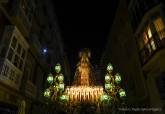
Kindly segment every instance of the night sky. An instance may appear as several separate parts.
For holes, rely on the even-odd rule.
[[[100,58],[105,47],[107,41],[107,37],[111,27],[115,14],[115,13],[117,6],[118,0],[109,0],[109,2],[104,2],[104,3],[100,1],[89,2],[81,1],[78,0],[73,2],[70,1],[66,3],[66,2],[57,3],[56,0],[54,1],[55,11],[59,24],[59,26],[63,40],[64,44],[64,48],[67,54],[72,70],[72,71],[75,70],[76,63],[78,62],[78,52],[83,48],[89,48],[91,51],[91,61],[93,65],[99,65]]]

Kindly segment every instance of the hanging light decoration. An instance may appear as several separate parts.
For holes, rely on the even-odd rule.
[[[103,94],[103,96],[102,94],[100,98],[101,102],[108,102],[109,98],[110,98],[109,95],[105,94]]]
[[[59,92],[59,84],[57,82],[55,86],[54,86],[56,91]]]
[[[105,83],[105,90],[109,90],[112,91],[114,87],[115,86],[111,83],[107,83],[106,85]]]
[[[126,97],[126,94],[124,90],[122,88],[121,90],[120,88],[119,93],[120,98]]]
[[[61,66],[58,62],[55,66],[55,70],[57,74],[58,73],[61,71]]]
[[[109,74],[106,74],[105,78],[105,82],[108,83],[110,82],[111,78]]]
[[[58,81],[61,82],[65,81],[64,80],[64,78],[63,74],[60,74],[58,77]]]
[[[118,85],[121,81],[121,77],[119,73],[118,72],[115,76],[115,81]]]
[[[47,78],[48,83],[51,84],[53,83],[53,75],[51,74],[49,74]]]
[[[107,71],[112,72],[113,71],[113,67],[111,63],[110,62],[107,66]]]
[[[64,91],[64,83],[60,83],[59,86],[59,90]]]
[[[51,92],[50,91],[49,89],[46,89],[44,93],[45,98],[46,97],[50,97]]]
[[[53,99],[57,100],[63,93],[64,89],[64,77],[62,73],[60,73],[61,71],[61,66],[58,62],[58,64],[56,64],[54,68],[56,72],[56,73],[53,77],[52,73],[49,73],[48,77],[47,78],[48,83],[52,85],[47,89],[45,90],[44,95],[46,97],[51,97],[52,99],[52,95],[56,98]],[[51,94],[52,92],[53,94]]]

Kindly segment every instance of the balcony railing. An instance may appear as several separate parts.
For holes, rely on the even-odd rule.
[[[22,77],[22,71],[20,70],[12,64],[9,60],[5,59],[4,64],[3,64],[0,76],[0,81],[5,84],[13,88],[14,89],[19,90],[20,84]]]

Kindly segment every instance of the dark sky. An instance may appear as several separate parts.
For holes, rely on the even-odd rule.
[[[107,39],[108,33],[110,30],[110,28],[114,18],[118,0],[107,0],[110,2],[104,3],[99,0],[98,3],[96,0],[93,2],[88,3],[90,2],[81,1],[77,0],[77,2],[70,1],[66,3],[65,1],[64,1],[60,3],[55,0],[54,3],[55,8],[55,12],[57,16],[62,37],[63,37],[64,44],[65,50],[69,59],[70,65],[71,63],[71,68],[75,70],[75,66],[78,61],[78,52],[83,48],[89,48],[91,51],[92,56],[91,59],[93,65],[98,64],[99,64],[100,58],[104,49]]]

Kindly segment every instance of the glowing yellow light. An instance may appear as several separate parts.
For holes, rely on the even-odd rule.
[[[163,21],[162,18],[158,17],[160,18],[156,18],[158,19],[154,20],[154,23],[156,30],[157,31],[161,41],[163,39],[165,38],[165,26]]]
[[[67,92],[66,90],[65,92],[68,96],[72,98],[72,101],[76,102],[83,101],[81,100],[85,101],[89,101],[94,102],[92,101],[97,101],[100,95],[103,94],[103,88],[100,86],[70,86],[66,87]],[[68,89],[69,88],[71,89]],[[78,96],[80,97],[77,97]],[[92,99],[89,99],[90,98]]]
[[[148,33],[148,37],[151,38],[152,37],[152,33],[150,28],[148,26],[148,31],[147,31]]]
[[[50,97],[50,90],[48,89],[46,89],[44,93],[45,98],[46,97]]]
[[[58,77],[59,82],[63,82],[64,81],[64,77],[63,74],[60,74]]]
[[[106,74],[105,79],[106,84],[107,83],[110,82],[111,78],[110,75]]]

